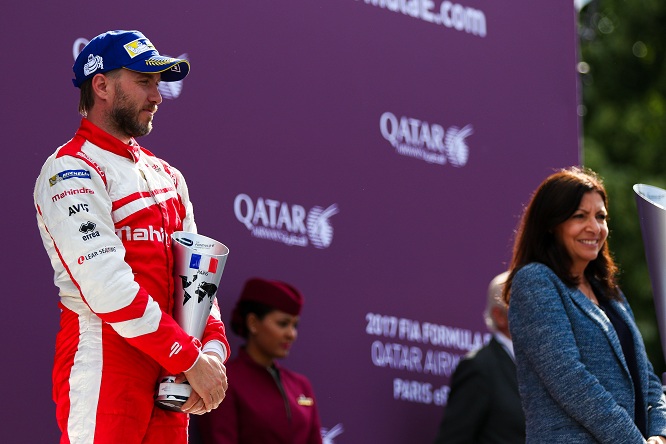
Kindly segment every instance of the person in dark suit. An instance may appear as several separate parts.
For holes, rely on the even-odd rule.
[[[467,355],[459,364],[454,373],[451,383],[451,390],[435,444],[478,443],[508,444],[525,442],[525,420],[521,405],[511,342],[505,305],[501,300],[502,286],[506,280],[506,272],[495,277],[491,282],[488,289],[488,298],[484,315],[487,326],[494,335],[487,345]]]

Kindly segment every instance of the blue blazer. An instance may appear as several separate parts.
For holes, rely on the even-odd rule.
[[[509,320],[516,358],[520,394],[526,419],[526,443],[537,443],[643,443],[647,442],[634,423],[634,388],[619,340],[614,328],[604,312],[577,289],[566,286],[551,269],[540,263],[531,263],[519,270],[512,281]],[[643,407],[647,413],[647,429],[649,436],[666,436],[666,401],[659,378],[655,374],[646,354],[643,342],[626,299],[621,302],[612,301],[613,307],[627,325],[633,337],[644,402]]]

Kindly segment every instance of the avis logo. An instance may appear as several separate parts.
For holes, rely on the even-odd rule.
[[[74,205],[73,205],[69,207],[69,216],[71,216],[83,211],[89,212],[88,204],[82,203]]]
[[[316,205],[307,212],[303,206],[260,197],[254,200],[245,194],[238,194],[234,201],[234,213],[238,221],[244,224],[254,237],[283,243],[287,245],[306,247],[311,243],[315,248],[321,249],[328,248],[332,243],[334,230],[330,219],[339,212],[337,204],[333,204],[325,208]]]
[[[441,125],[433,124],[413,118],[405,117],[397,118],[392,112],[384,112],[380,118],[380,131],[382,135],[395,149],[398,154],[419,159],[431,163],[443,165],[449,163],[455,167],[462,167],[467,164],[469,157],[469,148],[465,139],[473,134],[473,125],[467,125],[462,128],[452,126],[445,130]]]

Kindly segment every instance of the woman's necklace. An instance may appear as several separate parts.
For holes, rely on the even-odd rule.
[[[588,280],[583,278],[582,277],[581,282],[578,286],[578,289],[590,300],[596,305],[600,305],[599,304],[598,300],[589,282]]]

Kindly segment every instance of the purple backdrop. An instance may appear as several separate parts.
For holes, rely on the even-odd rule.
[[[221,287],[221,305],[225,322],[245,279],[254,275],[290,281],[304,292],[306,300],[298,341],[285,365],[306,374],[313,382],[330,443],[428,442],[434,438],[447,396],[449,376],[462,355],[483,340],[486,333],[481,316],[487,284],[509,259],[513,231],[530,192],[553,168],[579,163],[578,137],[575,20],[573,5],[554,0],[509,2],[417,0],[340,0],[333,2],[160,2],[157,6],[120,0],[100,13],[100,4],[79,1],[64,3],[27,1],[15,3],[0,19],[3,41],[10,43],[2,75],[6,167],[4,262],[9,286],[1,319],[7,404],[3,439],[15,443],[55,442],[59,436],[55,422],[50,379],[55,334],[58,327],[57,289],[37,231],[31,193],[44,158],[73,135],[78,125],[78,92],[69,81],[77,39],[88,39],[107,29],[141,29],[164,54],[189,56],[192,75],[164,93],[153,133],[139,142],[184,171],[191,191],[200,233],[223,241],[231,250]],[[23,257],[31,266],[15,264]]]

